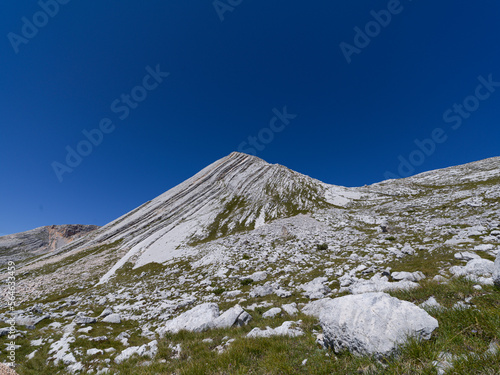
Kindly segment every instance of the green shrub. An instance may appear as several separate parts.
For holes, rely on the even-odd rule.
[[[214,294],[216,295],[220,295],[225,292],[225,289],[223,288],[219,288],[221,287],[218,288],[214,290],[213,291]]]
[[[248,278],[246,279],[244,279],[240,280],[241,284],[244,286],[251,284],[253,281],[252,279]]]

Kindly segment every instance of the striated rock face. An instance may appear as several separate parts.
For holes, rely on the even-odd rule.
[[[0,266],[10,261],[19,262],[30,257],[45,254],[54,251],[91,232],[100,227],[93,225],[53,225],[38,228],[28,231],[0,237]]]
[[[128,260],[137,257],[134,266],[138,267],[152,262],[163,263],[177,257],[188,255],[193,248],[189,245],[197,244],[243,231],[258,228],[272,220],[348,203],[349,199],[340,199],[343,193],[347,194],[348,189],[327,184],[293,171],[283,166],[270,164],[256,157],[235,152],[210,165],[189,179],[149,202],[105,226],[96,232],[91,243],[84,244],[84,246],[122,240],[120,247],[130,249],[129,253],[102,278],[100,282],[105,282]]]

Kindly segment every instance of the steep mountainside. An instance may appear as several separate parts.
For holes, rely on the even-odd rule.
[[[352,197],[361,198],[360,194],[345,188],[328,185],[279,165],[271,165],[256,157],[239,153],[232,154],[210,165],[189,179],[158,197],[96,231],[89,243],[88,238],[76,243],[82,247],[120,241],[120,249],[127,249],[128,253],[104,276],[105,280],[132,258],[136,267],[152,262],[161,263],[191,253],[194,245],[203,243],[232,234],[255,229],[273,220],[322,209],[348,205]]]

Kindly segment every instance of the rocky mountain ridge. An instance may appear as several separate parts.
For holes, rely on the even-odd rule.
[[[10,261],[19,262],[31,257],[53,252],[79,238],[99,228],[98,226],[92,225],[51,225],[37,228],[29,231],[3,236],[0,237],[0,267]]]

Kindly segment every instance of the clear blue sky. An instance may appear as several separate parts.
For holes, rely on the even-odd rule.
[[[248,137],[255,137],[261,146],[256,155],[334,185],[358,186],[383,180],[389,171],[397,176],[402,156],[416,164],[402,169],[405,175],[500,155],[500,88],[491,83],[478,89],[478,77],[500,83],[500,2],[493,0],[474,2],[406,0],[398,1],[255,1],[220,0],[216,11],[212,0],[89,1],[49,0],[35,1],[19,0],[3,2],[0,14],[1,39],[0,100],[0,234],[14,233],[45,225],[77,223],[103,225],[185,180],[208,164],[236,150],[249,150]],[[67,147],[78,149],[87,156],[72,161],[75,169],[66,165]],[[104,131],[102,141],[95,131],[91,153],[83,131],[98,129],[102,121]],[[420,152],[414,141],[434,137],[442,143],[426,144],[428,156]],[[289,117],[285,124],[272,118],[286,107]],[[369,41],[355,29],[370,33]],[[148,72],[147,67],[169,74]],[[57,164],[62,182],[53,169]]]

